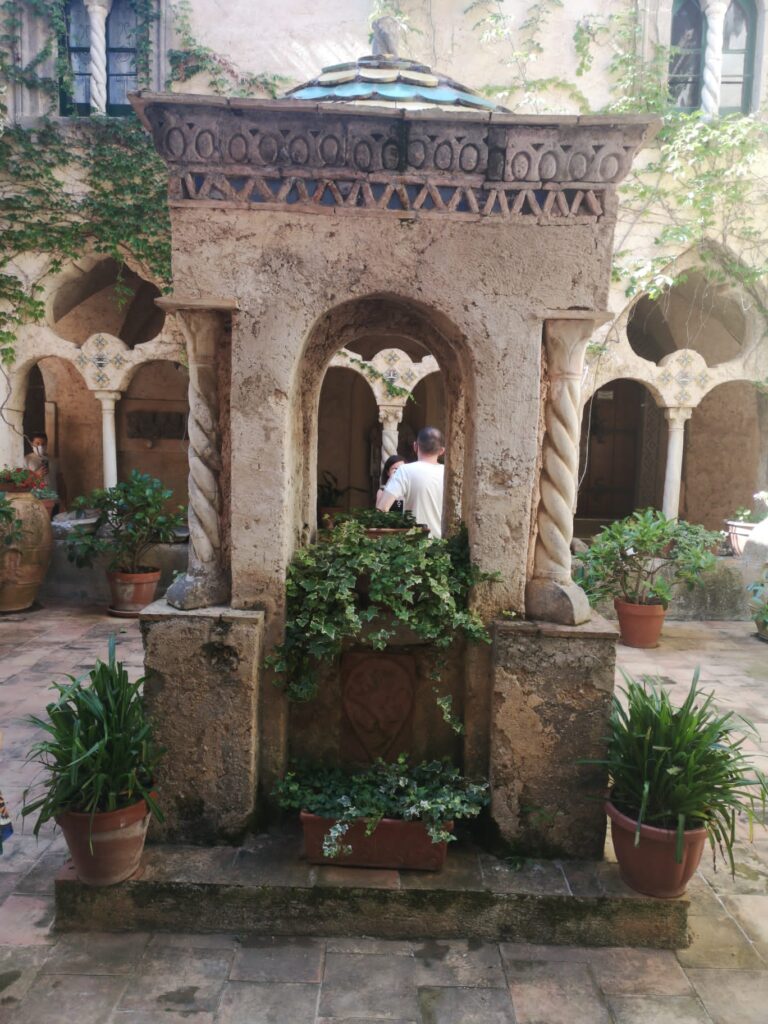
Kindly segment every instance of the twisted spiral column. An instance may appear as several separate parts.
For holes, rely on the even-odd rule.
[[[225,325],[224,313],[221,309],[203,308],[186,308],[170,300],[160,299],[157,305],[177,312],[186,339],[189,364],[189,402],[188,435],[189,485],[188,522],[190,534],[189,566],[185,575],[176,579],[167,592],[166,599],[172,606],[182,609],[190,609],[225,603],[229,598],[229,574],[223,562],[221,519],[221,442],[218,423],[217,344]]]
[[[718,115],[720,104],[722,69],[722,56],[725,18],[730,0],[706,0],[702,5],[707,21],[706,44],[702,82],[701,108],[709,119]]]
[[[90,58],[91,72],[90,103],[93,110],[100,114],[106,114],[107,106],[107,66],[106,43],[106,20],[111,9],[112,0],[84,0],[89,19],[90,35]]]
[[[382,450],[381,455],[382,467],[390,456],[397,454],[399,441],[398,428],[402,420],[403,410],[403,405],[379,406],[379,419],[382,426]]]
[[[545,410],[545,431],[542,446],[542,463],[533,574],[526,588],[526,611],[530,617],[570,625],[577,625],[590,619],[590,608],[585,594],[571,579],[571,543],[573,536],[573,517],[576,505],[581,415],[580,400],[585,351],[595,327],[610,317],[604,314],[566,311],[563,316],[545,321],[544,338],[548,376],[550,385]]]

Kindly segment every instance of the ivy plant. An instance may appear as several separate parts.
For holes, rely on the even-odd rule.
[[[12,502],[7,498],[6,494],[0,491],[0,538],[3,545],[9,547],[19,542],[21,538],[23,525],[21,519],[17,516],[15,508]]]
[[[368,537],[362,524],[350,518],[329,531],[324,541],[299,550],[288,568],[285,637],[266,661],[276,674],[276,682],[292,700],[307,701],[317,694],[319,666],[334,662],[350,642],[364,643],[376,650],[384,650],[401,625],[444,652],[458,635],[474,643],[489,643],[490,637],[478,615],[468,608],[469,589],[480,580],[493,578],[470,563],[466,530],[449,539],[432,540],[418,527],[379,538]],[[450,701],[443,709],[446,716],[450,714]]]
[[[673,585],[682,584],[691,588],[699,582],[701,573],[714,565],[713,549],[719,542],[719,535],[698,525],[675,519],[668,519],[660,511],[650,508],[636,511],[624,519],[603,527],[588,549],[580,555],[575,575],[593,604],[604,598],[613,597],[632,604],[662,604],[665,608],[671,599]]]
[[[322,843],[325,856],[334,857],[351,852],[351,848],[342,843],[352,822],[366,820],[366,834],[371,835],[383,818],[422,820],[433,843],[453,841],[456,837],[444,827],[447,822],[476,817],[488,802],[488,783],[473,782],[461,775],[459,770],[442,760],[410,765],[405,755],[400,755],[395,762],[387,763],[380,759],[367,768],[351,773],[341,768],[312,765],[304,765],[288,771],[284,779],[278,782],[275,792],[278,804],[284,809],[306,811],[332,821]]]

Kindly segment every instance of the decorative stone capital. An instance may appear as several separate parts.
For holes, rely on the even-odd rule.
[[[103,409],[111,409],[114,411],[116,403],[122,398],[122,392],[118,391],[95,390],[93,393],[102,405]]]
[[[379,420],[384,428],[396,429],[402,421],[404,406],[379,406]]]
[[[664,415],[668,422],[668,430],[683,430],[686,422],[691,418],[693,409],[688,407],[673,407],[664,409]]]

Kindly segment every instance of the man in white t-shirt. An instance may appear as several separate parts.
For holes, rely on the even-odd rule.
[[[428,526],[430,537],[438,539],[442,537],[442,515],[444,480],[444,467],[438,461],[445,451],[443,435],[436,427],[425,427],[418,433],[414,448],[419,461],[401,466],[389,480],[377,503],[377,510],[388,511],[396,500],[404,501],[404,510],[412,513],[418,524]]]

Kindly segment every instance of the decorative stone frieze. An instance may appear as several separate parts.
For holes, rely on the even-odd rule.
[[[328,108],[300,101],[221,100],[147,94],[135,97],[133,103],[170,168],[170,198],[172,203],[202,202],[270,208],[298,208],[322,212],[365,209],[381,213],[446,215],[575,223],[598,220],[605,212],[605,192],[623,179],[648,130],[647,122],[614,124],[610,118],[569,118],[550,124],[506,114],[367,110]]]

